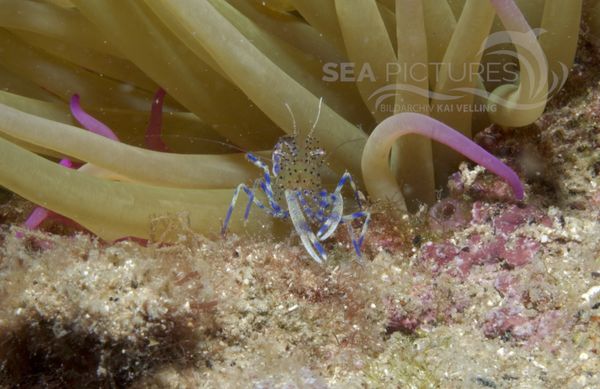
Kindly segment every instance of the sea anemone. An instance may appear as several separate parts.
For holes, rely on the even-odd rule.
[[[560,89],[573,62],[583,0],[447,0],[365,0],[291,0],[249,1],[243,0],[171,1],[5,0],[0,10],[0,85],[0,184],[41,206],[72,219],[103,238],[114,239],[126,236],[149,237],[152,216],[187,211],[192,228],[202,233],[217,233],[235,186],[256,177],[256,169],[224,144],[248,151],[267,151],[282,134],[295,131],[286,104],[291,107],[302,136],[311,128],[321,97],[325,102],[314,134],[328,154],[329,169],[339,174],[346,169],[364,185],[372,198],[394,198],[399,206],[434,202],[436,188],[441,188],[462,157],[422,136],[408,135],[373,149],[379,170],[364,162],[363,151],[370,133],[380,125],[398,124],[397,114],[407,111],[428,116],[417,123],[435,121],[442,129],[455,128],[468,138],[491,123],[513,127],[527,126],[541,115],[548,99]],[[114,129],[121,143],[76,127],[66,104],[73,94],[79,94],[91,114]],[[144,149],[145,108],[160,85],[167,93],[162,141],[152,132],[153,150]],[[65,158],[94,167],[85,172],[63,168],[52,160]],[[271,221],[257,213],[251,219],[250,228],[269,228]],[[499,79],[490,81],[491,65],[502,63]],[[456,77],[455,69],[469,69],[476,64],[478,70]],[[230,228],[240,231],[242,217],[233,217]],[[491,170],[500,165],[489,159]]]

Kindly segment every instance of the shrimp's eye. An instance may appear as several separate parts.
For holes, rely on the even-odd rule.
[[[324,156],[325,154],[324,150],[319,148],[314,150],[313,149],[310,153],[310,156],[313,157],[317,157]]]

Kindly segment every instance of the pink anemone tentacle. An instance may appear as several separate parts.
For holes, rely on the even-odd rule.
[[[154,96],[151,110],[150,121],[146,131],[145,138],[146,146],[150,149],[164,152],[168,150],[161,138],[162,116],[162,110],[164,98],[166,93],[161,87]],[[79,95],[74,94],[70,101],[70,109],[73,116],[84,128],[94,133],[119,142],[118,136],[106,125],[89,114],[81,107]],[[27,230],[33,230],[39,227],[47,218],[55,218],[64,221],[70,220],[41,206],[37,206],[32,212],[26,220],[23,225]],[[79,168],[70,160],[66,158],[60,160],[59,165],[72,169]],[[17,231],[17,237],[22,238],[23,234]]]
[[[146,147],[152,150],[164,152],[168,152],[168,148],[161,138],[162,120],[162,115],[164,99],[166,93],[161,87],[155,94],[153,99],[149,123],[145,135],[145,143]]]

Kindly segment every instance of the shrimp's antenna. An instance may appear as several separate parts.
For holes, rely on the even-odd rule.
[[[316,118],[310,131],[309,130],[308,136],[311,136],[315,129],[318,123],[322,108],[323,98],[322,96],[319,100],[318,110]]]
[[[334,155],[338,152],[340,148],[348,144],[360,141],[362,141],[366,143],[366,139],[364,138],[355,138],[343,142],[337,145],[331,152],[326,154],[326,158],[325,156],[324,162],[326,162]]]
[[[202,137],[193,136],[173,135],[168,135],[163,138],[168,139],[174,139],[179,138],[184,139],[188,139],[192,141],[199,140],[203,142],[221,145],[232,150],[241,152],[245,154],[249,153],[253,153],[258,159],[265,161],[269,161],[269,158],[261,155],[260,153],[271,151],[269,150],[251,150],[241,147],[229,142],[223,141]],[[215,155],[214,151],[213,153],[206,153],[206,155]]]
[[[205,143],[210,143],[219,145],[223,146],[232,150],[239,151],[243,153],[247,153],[251,151],[250,150],[240,147],[230,142],[212,139],[205,137],[197,136],[193,136],[170,134],[166,134],[168,135],[163,135],[164,138],[169,139],[185,139],[193,143],[199,141]],[[211,154],[210,152],[205,154]]]
[[[296,121],[292,110],[288,103],[286,101],[285,106],[290,114],[292,119],[293,129],[293,135],[296,136],[298,135],[298,131]]]

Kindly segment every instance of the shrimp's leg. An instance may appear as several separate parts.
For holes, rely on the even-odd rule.
[[[343,216],[341,223],[346,223],[356,253],[359,258],[363,257],[360,250],[367,232],[369,223],[371,217],[369,212],[365,211],[359,211],[352,214]],[[352,221],[360,218],[364,218],[364,221],[358,239],[356,239],[352,226]]]
[[[272,210],[266,207],[260,200],[256,198],[255,193],[258,186],[264,189],[264,186],[261,179],[255,181],[253,189],[250,189],[247,185],[242,183],[236,187],[221,230],[221,235],[224,235],[226,231],[234,208],[241,189],[249,196],[249,201],[246,207],[244,215],[244,219],[247,220],[250,212],[251,205],[254,204],[265,212],[274,217],[283,218],[287,217],[287,212],[280,210]]]
[[[347,170],[342,176],[334,192],[335,193],[340,194],[343,187],[346,183],[350,184],[352,190],[359,209],[363,209],[362,207],[361,194],[356,185],[350,173]]]
[[[328,196],[328,192],[324,189],[322,189],[319,193],[319,197],[318,204],[319,208],[316,217],[320,222],[322,222],[327,219],[325,217],[325,212],[326,210],[330,205],[327,198]]]
[[[329,215],[317,233],[318,239],[322,241],[326,239],[334,233],[342,218],[343,208],[343,199],[339,191],[330,195],[331,201],[332,209]]]
[[[342,219],[343,207],[343,198],[341,192],[346,182],[350,185],[355,197],[358,207],[362,212],[362,203],[360,198],[361,196],[354,182],[350,173],[346,171],[340,179],[334,191],[331,195],[332,203],[333,208],[328,218],[318,232],[317,237],[321,240],[325,240],[334,233]]]
[[[252,153],[247,153],[246,158],[253,164],[263,170],[263,177],[264,181],[261,185],[267,197],[269,204],[275,213],[280,213],[283,211],[281,207],[275,200],[271,183],[272,181],[268,166]]]
[[[241,189],[252,199],[254,196],[253,191],[249,189],[246,184],[242,183],[237,186],[235,190],[229,207],[225,218],[223,224],[221,231],[221,235],[225,235],[233,210],[237,201],[238,196]],[[250,205],[248,205],[246,211],[247,214],[249,211]]]

